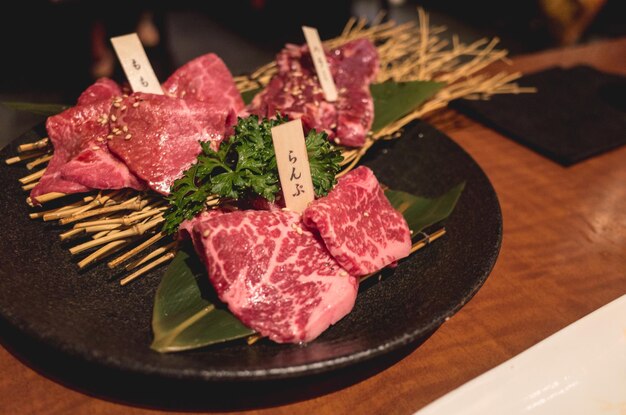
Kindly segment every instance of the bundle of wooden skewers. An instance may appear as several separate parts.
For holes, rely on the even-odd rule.
[[[462,44],[455,35],[450,42],[439,37],[446,29],[442,27],[430,27],[427,13],[419,9],[419,24],[412,22],[400,24],[390,21],[382,22],[383,14],[369,24],[365,19],[351,19],[339,37],[325,42],[325,47],[334,48],[354,39],[367,38],[377,46],[381,65],[376,83],[391,80],[398,82],[420,80],[445,82],[445,86],[432,98],[400,119],[369,135],[363,148],[340,147],[344,158],[341,176],[355,167],[366,152],[379,140],[393,139],[401,136],[402,128],[415,119],[447,106],[450,101],[459,98],[487,98],[493,94],[534,92],[533,88],[522,88],[513,82],[522,74],[504,72],[488,75],[480,72],[493,62],[506,60],[507,50],[496,50],[497,39],[482,39],[470,44]],[[123,265],[130,274],[120,281],[124,285],[172,259],[176,253],[178,243],[161,231],[164,212],[167,208],[167,201],[159,194],[129,190],[99,191],[77,200],[74,194],[71,203],[63,204],[56,201],[57,208],[46,208],[45,203],[67,196],[62,193],[50,193],[38,197],[44,208],[30,214],[31,218],[57,222],[69,228],[59,236],[63,241],[82,236],[82,242],[69,249],[73,256],[90,252],[77,263],[80,269],[107,258],[110,269]],[[48,138],[19,146],[19,155],[6,160],[8,164],[26,161],[28,170],[43,166],[51,159],[52,150]],[[251,75],[235,77],[235,82],[241,92],[254,90],[266,85],[276,71],[275,61],[260,68]],[[23,190],[30,191],[45,172],[46,167],[20,179]],[[445,230],[441,229],[424,237],[414,244],[415,251],[444,234]],[[219,203],[214,198],[209,204]]]

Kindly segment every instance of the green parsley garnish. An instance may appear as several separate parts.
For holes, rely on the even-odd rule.
[[[273,120],[264,119],[260,122],[256,115],[245,118],[239,118],[234,130],[234,134],[222,143],[217,151],[211,150],[209,142],[200,142],[202,149],[195,164],[185,171],[183,177],[175,181],[167,199],[171,205],[165,214],[164,232],[168,234],[175,232],[182,221],[192,218],[204,209],[206,200],[212,195],[224,199],[240,200],[260,196],[272,202],[280,191],[280,184],[270,128],[288,121],[279,115]],[[325,133],[311,130],[305,139],[314,189],[317,196],[326,196],[336,183],[336,175],[340,169],[340,163],[343,159],[339,151],[329,142]]]

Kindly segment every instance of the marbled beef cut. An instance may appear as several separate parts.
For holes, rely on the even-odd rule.
[[[135,175],[146,181],[149,187],[162,194],[167,195],[173,182],[194,163],[201,150],[199,141],[210,141],[215,150],[224,137],[231,133],[232,127],[236,122],[236,113],[226,105],[194,100],[185,100],[167,96],[139,93],[135,93],[121,101],[119,107],[112,109],[110,118],[111,122],[110,126],[114,134],[113,139],[107,140],[109,149],[123,161]]]
[[[31,192],[31,197],[36,204],[37,196],[51,192],[74,193],[98,189],[117,189],[127,187],[139,190],[145,189],[146,185],[138,176],[148,181],[151,188],[163,194],[168,194],[170,185],[193,162],[200,151],[198,140],[211,141],[215,149],[236,121],[236,114],[245,107],[230,73],[222,61],[215,54],[207,54],[191,61],[176,71],[163,85],[164,90],[170,97],[151,97],[146,94],[136,95],[116,103],[116,109],[110,110],[114,99],[121,100],[122,90],[113,80],[102,78],[82,93],[75,107],[47,120],[48,135],[54,147],[54,155],[38,185]],[[114,118],[126,121],[112,123],[112,128],[120,128],[110,146],[106,144],[106,137],[112,133],[108,121]],[[132,106],[137,98],[147,103],[140,110]],[[135,134],[134,140],[119,141]],[[121,130],[133,127],[131,132]],[[125,162],[111,153],[110,149]]]
[[[166,94],[180,98],[197,100],[211,103],[217,106],[224,106],[238,113],[244,108],[244,103],[230,72],[224,63],[217,55],[210,53],[192,60],[175,71],[166,81],[163,85],[163,89]]]
[[[328,195],[311,203],[303,213],[303,221],[305,225],[319,232],[327,248],[340,265],[353,275],[360,276],[375,272],[396,261],[409,255],[411,247],[410,231],[404,217],[391,206],[372,171],[362,165],[339,179],[338,184]]]
[[[92,189],[118,189],[128,187],[140,190],[145,188],[144,184],[128,170],[125,164],[110,153],[105,142],[109,131],[106,120],[102,121],[104,116],[108,116],[112,98],[122,92],[112,80],[102,79],[91,86],[80,96],[78,105],[47,119],[46,126],[48,136],[54,148],[54,154],[37,186],[31,192],[31,198],[37,203],[37,196],[51,192],[75,193],[88,191]]]
[[[344,316],[352,309],[357,295],[358,281],[341,267],[330,254],[319,237],[302,226],[300,214],[287,211],[237,211],[211,217],[196,223],[193,230],[196,249],[207,267],[209,277],[220,298],[241,321],[261,334],[277,342],[308,342]]]
[[[265,117],[274,117],[278,111],[292,119],[301,117],[305,130],[315,129],[325,131],[330,138],[344,145],[356,147],[362,146],[373,121],[374,108],[369,86],[377,74],[379,63],[377,52],[373,44],[365,38],[348,43],[338,48],[326,53],[330,69],[338,91],[338,99],[334,102],[325,101],[307,46],[288,45],[277,56],[278,73],[272,78],[266,88],[255,97],[248,109],[250,113]]]
[[[100,78],[93,84],[86,89],[79,97],[77,101],[77,105],[87,105],[92,104],[118,96],[122,94],[120,86],[113,80],[106,78]]]

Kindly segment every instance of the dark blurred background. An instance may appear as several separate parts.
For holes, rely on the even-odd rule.
[[[301,2],[282,0],[239,0],[196,2],[186,0],[170,1],[66,0],[48,1],[15,1],[0,14],[0,31],[3,57],[0,69],[0,101],[21,101],[71,103],[95,78],[105,75],[121,80],[122,74],[110,47],[109,37],[138,31],[159,78],[164,81],[172,70],[193,58],[207,52],[215,52],[223,59],[235,75],[249,72],[272,59],[286,42],[303,43],[301,24],[317,26],[323,39],[338,35],[350,16],[364,16],[371,19],[382,9],[389,11],[387,17],[401,22],[417,18],[416,6],[423,6],[430,14],[432,25],[445,25],[465,42],[485,36],[500,36],[502,45],[514,54],[527,53],[561,45],[582,43],[602,38],[626,35],[623,14],[619,9],[624,0],[476,0],[472,1],[454,0],[393,1],[367,0],[328,0]]]

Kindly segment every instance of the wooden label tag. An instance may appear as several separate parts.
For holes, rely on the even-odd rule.
[[[314,191],[303,129],[300,118],[281,125],[271,128],[272,136],[280,180],[287,209],[300,213],[314,200]]]
[[[110,38],[113,46],[131,87],[134,92],[142,92],[163,95],[161,86],[149,61],[139,38],[135,32],[131,34]]]
[[[315,68],[326,100],[330,102],[336,101],[338,96],[336,87],[330,71],[329,67],[317,29],[305,26],[302,27],[302,28],[308,47],[310,51]]]

